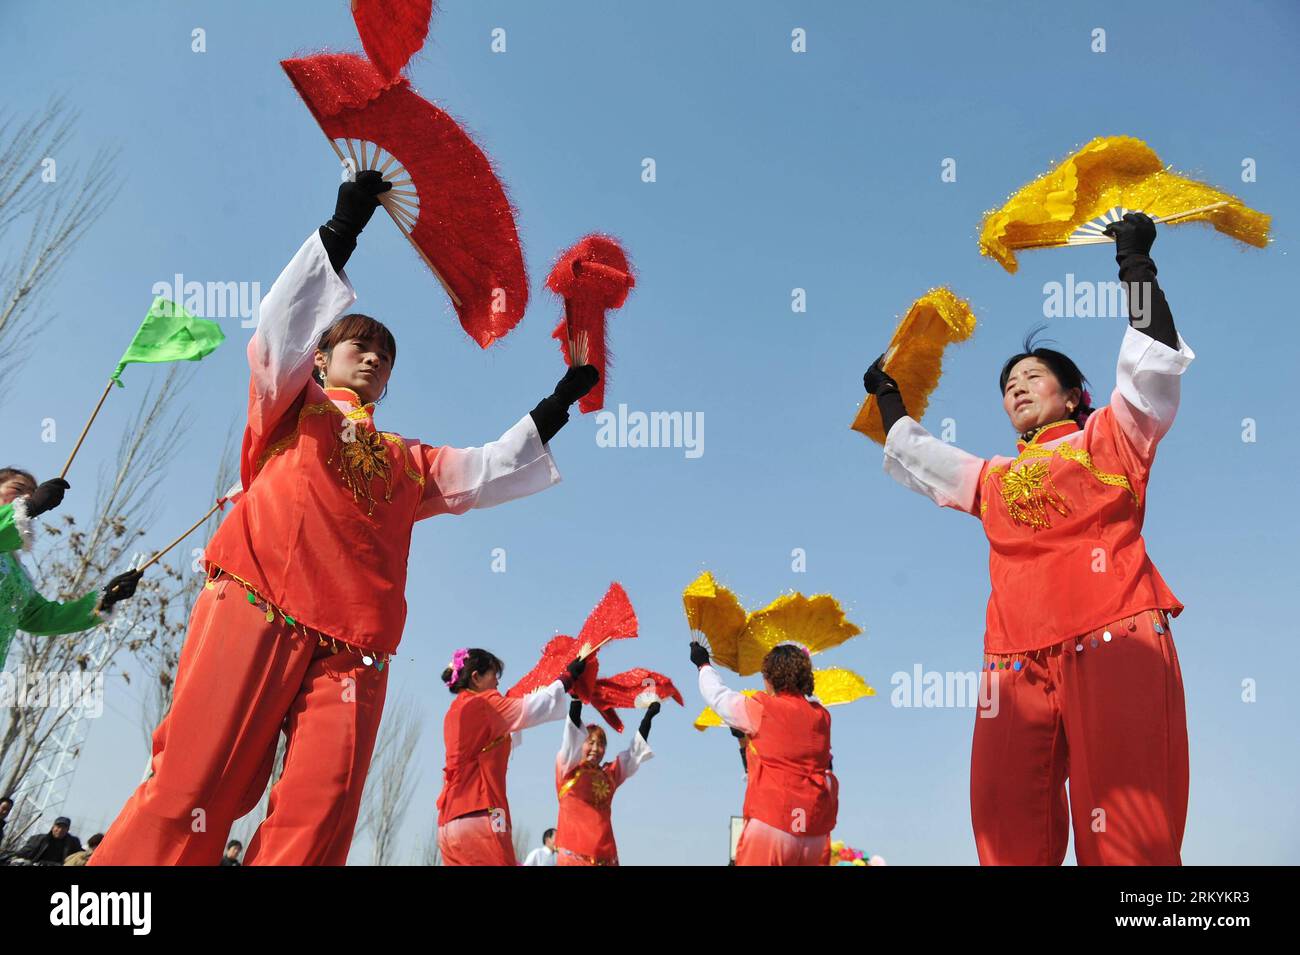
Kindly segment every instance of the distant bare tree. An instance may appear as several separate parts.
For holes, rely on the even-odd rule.
[[[403,700],[386,713],[378,737],[363,795],[357,831],[369,835],[372,840],[372,865],[391,865],[396,855],[397,839],[418,778],[418,761],[414,757],[423,734],[424,716],[409,701]]]
[[[442,864],[440,849],[437,837],[437,828],[435,819],[424,844],[418,864],[426,866],[438,866]]]
[[[40,525],[33,553],[33,580],[47,597],[64,601],[80,597],[128,567],[133,557],[144,553],[140,539],[154,519],[158,484],[170,459],[176,455],[184,408],[173,408],[175,397],[190,376],[173,364],[160,386],[145,388],[135,413],[123,430],[114,464],[102,470],[90,519],[80,524],[72,514],[54,512]],[[122,649],[132,654],[177,637],[186,627],[176,598],[187,577],[173,564],[160,560],[143,579],[135,597],[116,606],[110,623],[93,631],[53,637],[18,633],[12,646],[11,667],[26,680],[38,675],[78,676],[85,686],[101,685]],[[70,694],[53,697],[41,706],[9,706],[0,711],[0,791],[23,795],[39,784],[31,772],[44,756],[63,745],[60,732],[81,719],[82,696]],[[35,821],[28,817],[5,831],[20,831]],[[75,486],[63,508],[76,506]],[[117,673],[130,683],[130,671],[123,669]],[[21,798],[14,814],[23,815]]]
[[[43,299],[71,251],[112,202],[120,188],[116,167],[118,149],[99,149],[83,163],[73,162],[72,136],[79,115],[56,98],[40,114],[19,120],[11,114],[0,114],[0,247],[21,251],[0,261],[0,365],[9,368],[22,353],[25,328],[39,313]]]

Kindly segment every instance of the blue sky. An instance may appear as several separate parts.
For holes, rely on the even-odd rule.
[[[834,593],[867,633],[818,661],[857,669],[880,695],[834,711],[834,750],[843,794],[837,836],[899,864],[976,862],[967,797],[972,710],[892,708],[888,696],[895,671],[977,669],[987,589],[987,546],[976,522],[909,494],[880,472],[880,448],[847,428],[862,397],[861,376],[915,296],[942,283],[973,301],[980,324],[971,342],[952,350],[925,421],[954,418],[960,446],[987,456],[1014,446],[994,385],[1000,364],[1041,316],[1044,283],[1115,278],[1106,247],[1026,253],[1014,277],[976,251],[980,217],[1021,184],[1097,134],[1138,135],[1179,171],[1221,186],[1276,218],[1269,249],[1245,248],[1197,224],[1162,231],[1153,252],[1180,330],[1198,356],[1186,377],[1179,419],[1160,451],[1150,486],[1146,533],[1150,554],[1187,609],[1174,628],[1185,678],[1191,743],[1191,798],[1183,859],[1192,864],[1293,862],[1298,847],[1295,672],[1297,632],[1288,596],[1297,560],[1293,388],[1297,128],[1291,98],[1300,12],[1291,4],[849,4],[445,0],[411,76],[418,90],[462,120],[491,155],[514,200],[535,296],[522,326],[487,353],[461,332],[436,283],[387,220],[374,220],[348,268],[362,308],[394,329],[400,353],[380,426],[433,443],[476,444],[495,437],[549,391],[564,369],[548,336],[559,310],[540,285],[555,254],[593,229],[617,233],[638,267],[638,287],[613,321],[609,407],[704,413],[706,451],[597,447],[594,419],[573,420],[552,444],[565,483],[525,502],[419,525],[411,551],[408,622],[389,691],[424,708],[421,778],[404,830],[412,854],[432,824],[442,761],[441,720],[450,698],[436,676],[457,645],[486,645],[507,660],[506,683],[526,671],[554,632],[574,633],[612,579],[623,582],[641,618],[641,639],[608,655],[606,670],[647,665],[677,679],[689,705],[664,711],[651,738],[657,755],[617,797],[614,824],[625,864],[721,864],[743,787],[731,738],[689,728],[698,706],[679,591],[705,568],[757,606],[787,589]],[[0,18],[7,106],[25,116],[61,93],[82,112],[66,163],[119,144],[123,192],[67,263],[23,367],[8,370],[7,460],[53,475],[160,280],[271,282],[305,236],[331,214],[338,175],[334,156],[277,64],[294,53],[359,47],[346,2],[198,3],[3,3]],[[247,330],[227,321],[228,344],[197,367],[153,540],[162,544],[202,512],[223,434],[245,405]],[[106,715],[93,726],[67,807],[82,836],[107,826],[136,783],[147,754],[138,725],[138,689],[110,679]],[[560,730],[533,729],[510,770],[513,816],[536,835],[554,820],[553,758]],[[1107,395],[1123,327],[1116,319],[1068,318],[1049,332]],[[109,459],[132,397],[158,369],[135,366],[90,437],[66,507],[87,514],[93,461]],[[43,418],[59,421],[61,442],[40,442]],[[806,28],[808,53],[790,52],[793,28]],[[491,551],[506,548],[508,572],[491,573]],[[1106,29],[1107,53],[1089,51],[1093,28]],[[807,313],[790,311],[793,288],[807,289]],[[1258,702],[1242,703],[1242,680],[1258,681]],[[957,182],[940,182],[943,159],[957,160]],[[206,30],[207,53],[191,52],[193,28]],[[495,27],[506,30],[507,53],[490,52]],[[657,182],[641,182],[643,158],[655,158]],[[1257,161],[1257,182],[1240,181],[1245,157]],[[793,549],[806,550],[807,572],[791,572]],[[1240,440],[1246,417],[1257,421],[1257,441]]]

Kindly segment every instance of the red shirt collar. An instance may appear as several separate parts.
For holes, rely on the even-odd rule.
[[[1028,445],[1035,444],[1041,444],[1061,438],[1081,430],[1077,422],[1070,420],[1064,420],[1050,423],[1039,428],[1031,435],[1028,441],[1022,439],[1017,442],[1017,452],[1023,452]]]
[[[332,386],[324,389],[326,395],[332,400],[347,402],[353,409],[364,408],[373,414],[375,406],[374,402],[363,403],[359,394],[350,388],[339,386]]]

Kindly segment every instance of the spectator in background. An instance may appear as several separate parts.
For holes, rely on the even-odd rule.
[[[543,833],[543,845],[532,850],[528,855],[524,863],[525,866],[555,866],[557,862],[557,854],[555,846],[555,828],[550,828]]]
[[[69,856],[82,850],[82,846],[78,837],[70,834],[70,818],[61,815],[55,820],[49,833],[31,836],[16,854],[18,858],[28,860],[34,864],[51,864],[62,865]]]
[[[103,839],[103,833],[96,833],[87,840],[87,848],[83,850],[68,855],[64,861],[64,866],[83,866],[85,865],[95,849]]]
[[[8,796],[0,798],[0,841],[3,840],[7,819],[11,811],[14,804],[13,799]]]
[[[243,846],[241,842],[237,840],[231,840],[227,845],[219,866],[241,866],[240,856],[243,850]]]

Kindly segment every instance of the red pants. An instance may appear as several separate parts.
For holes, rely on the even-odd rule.
[[[517,866],[517,861],[513,846],[511,832],[503,817],[497,816],[501,821],[494,824],[494,817],[486,812],[453,819],[438,828],[438,843],[442,864],[446,866]]]
[[[829,866],[831,835],[799,835],[788,833],[755,819],[746,819],[736,850],[735,866]]]
[[[331,648],[286,626],[280,618],[267,623],[264,611],[249,604],[242,586],[223,577],[197,599],[178,667],[172,707],[153,734],[153,774],[135,790],[92,857],[92,865],[217,865],[233,822],[253,809],[265,792],[282,726],[288,739],[283,773],[270,792],[269,811],[247,849],[244,860],[247,865],[343,865],[346,861],[385,697],[388,671],[365,666],[356,652]]]
[[[974,733],[971,769],[971,812],[979,859],[983,865],[1058,865],[1064,860],[1072,816],[1076,859],[1080,865],[1179,865],[1188,798],[1188,747],[1182,678],[1166,615],[1151,610],[1020,660],[1022,669],[984,670]]]

